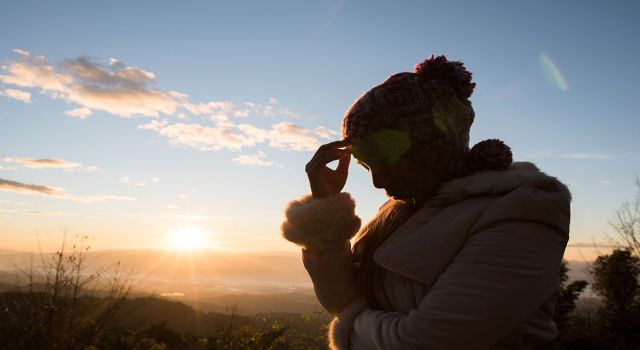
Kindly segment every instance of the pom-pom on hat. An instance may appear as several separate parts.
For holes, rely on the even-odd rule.
[[[403,154],[391,155],[387,151],[387,163],[401,157],[453,177],[459,177],[478,170],[504,170],[511,162],[510,148],[498,140],[488,140],[474,148],[475,152],[469,151],[469,131],[475,115],[469,99],[475,87],[475,83],[471,82],[472,74],[466,70],[462,62],[456,61],[448,61],[445,56],[431,57],[415,65],[413,72],[396,73],[361,96],[347,111],[343,120],[342,136],[355,144],[362,143],[373,144],[377,150],[384,144],[395,145],[389,149],[401,150]],[[391,135],[396,135],[397,140],[390,140]],[[407,147],[395,147],[402,143]]]

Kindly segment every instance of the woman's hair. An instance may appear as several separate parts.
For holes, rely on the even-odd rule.
[[[416,209],[413,204],[402,200],[390,199],[378,211],[375,218],[363,227],[358,234],[353,248],[357,270],[357,277],[358,287],[361,293],[365,295],[370,306],[376,309],[382,309],[383,306],[375,292],[382,290],[383,277],[382,270],[378,268],[376,264],[373,260],[373,254],[381,244],[385,241],[401,226],[412,216]]]

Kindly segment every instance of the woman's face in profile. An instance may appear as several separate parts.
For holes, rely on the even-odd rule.
[[[410,139],[406,132],[391,130],[383,130],[368,137],[352,141],[351,151],[356,161],[371,173],[374,187],[384,189],[387,195],[394,198],[418,203],[436,194],[439,188],[446,179],[435,171],[418,165],[402,157],[410,147]]]

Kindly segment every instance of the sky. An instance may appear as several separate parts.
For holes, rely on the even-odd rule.
[[[204,248],[243,251],[290,251],[298,249],[280,237],[279,228],[286,202],[309,192],[304,166],[319,145],[340,138],[341,118],[354,99],[395,72],[407,71],[432,53],[464,62],[477,85],[471,100],[476,113],[470,143],[497,137],[511,146],[516,161],[533,161],[540,169],[566,183],[573,194],[570,247],[606,244],[605,234],[612,233],[608,223],[621,203],[635,196],[634,178],[640,174],[640,89],[639,3],[634,1],[528,1],[289,1],[134,1],[87,2],[5,1],[0,7],[0,249],[28,250],[44,243],[57,241],[62,233],[89,235],[93,249],[133,249]],[[346,189],[357,199],[357,213],[366,221],[386,199],[382,190],[375,189],[367,172],[352,162]]]

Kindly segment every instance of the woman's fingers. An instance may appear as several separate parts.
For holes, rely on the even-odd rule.
[[[341,140],[337,141],[334,141],[323,145],[319,147],[318,151],[319,151],[332,148],[336,148],[347,147],[351,145],[351,142],[346,140]]]
[[[336,169],[337,172],[342,173],[347,173],[348,171],[349,166],[351,157],[349,151],[347,151],[346,155],[340,158],[339,159],[338,165]]]
[[[309,162],[306,167],[307,173],[309,170],[324,166],[330,162],[334,160],[341,158],[336,156],[339,152],[349,152],[349,150],[343,149],[350,145],[350,141],[340,140],[341,141],[336,141],[325,144],[319,147],[312,158]]]
[[[350,150],[346,149],[351,143],[343,140],[341,141],[336,141],[320,146],[312,158],[307,164],[305,169],[309,178],[312,194],[314,198],[323,198],[341,191],[344,186],[346,181],[350,155]],[[331,169],[326,165],[335,160],[339,161],[338,166],[335,171]]]
[[[345,158],[349,158],[350,153],[348,150],[340,149],[330,149],[321,152],[317,152],[311,160],[306,167],[306,172],[309,173],[315,172],[317,170],[324,167],[329,163],[336,160],[340,160]],[[338,165],[340,168],[340,163]]]

